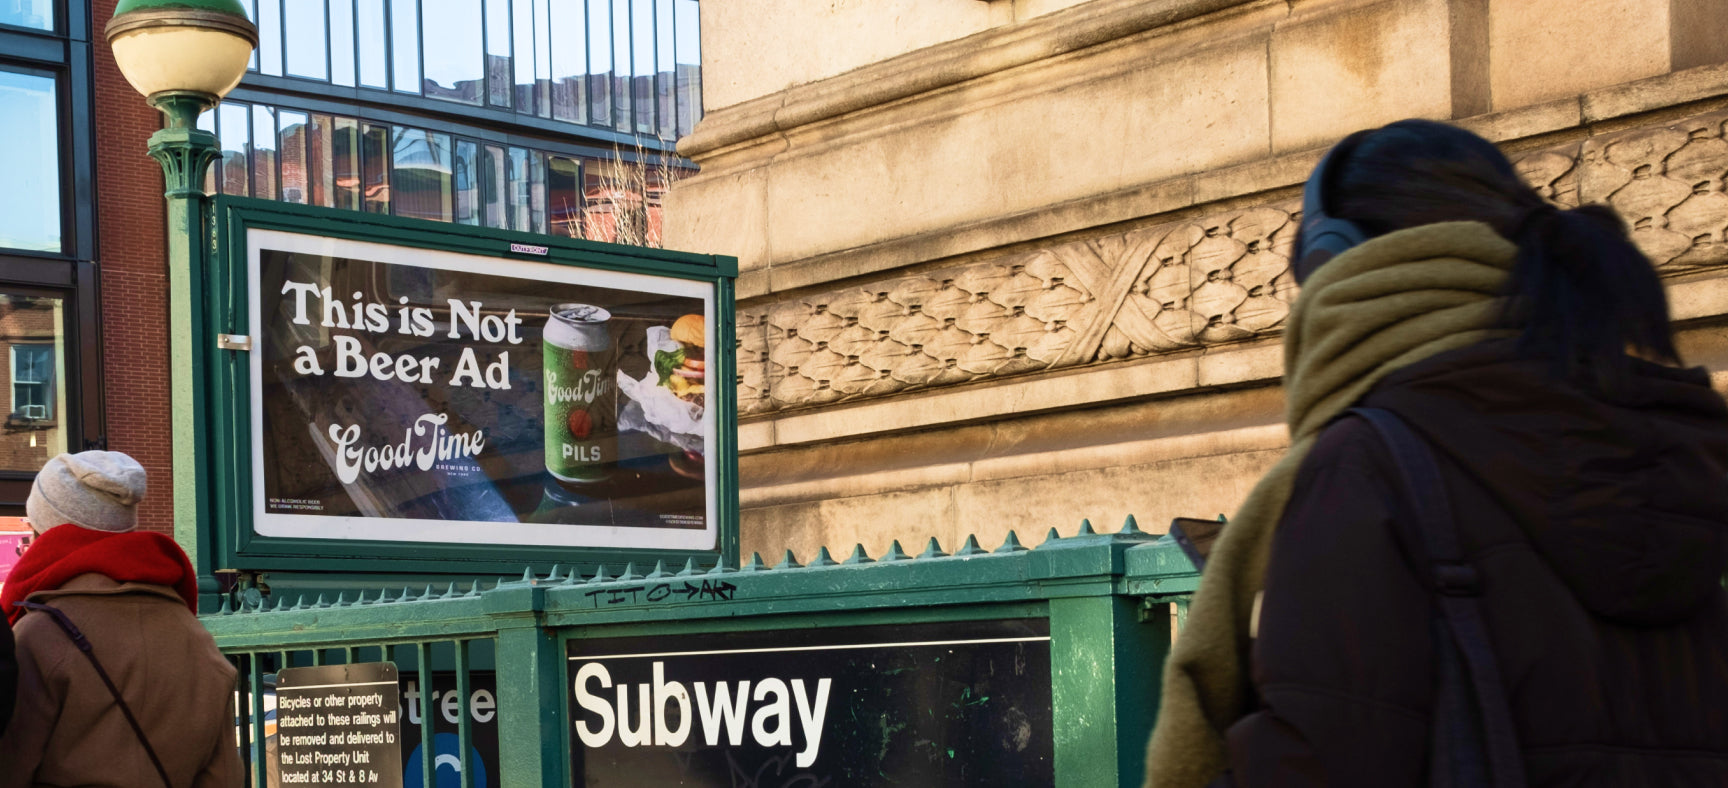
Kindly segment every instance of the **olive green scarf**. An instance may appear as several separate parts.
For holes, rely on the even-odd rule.
[[[1147,788],[1195,788],[1206,785],[1226,767],[1225,729],[1252,710],[1248,667],[1254,602],[1262,588],[1274,530],[1286,505],[1297,470],[1322,427],[1353,404],[1388,373],[1441,352],[1473,344],[1500,333],[1489,328],[1499,311],[1498,296],[1517,249],[1483,223],[1457,222],[1422,226],[1379,236],[1322,265],[1307,281],[1291,314],[1284,337],[1287,420],[1291,435],[1290,451],[1256,484],[1215,545],[1164,673],[1160,710],[1148,749]]]

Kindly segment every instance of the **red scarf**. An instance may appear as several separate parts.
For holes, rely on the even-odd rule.
[[[196,573],[182,549],[170,538],[158,533],[139,531],[119,533],[98,531],[67,524],[51,528],[36,537],[25,550],[0,589],[0,609],[4,609],[8,623],[15,624],[27,611],[14,605],[34,592],[58,589],[73,578],[86,573],[100,574],[119,582],[138,582],[173,587],[193,613],[197,612]]]

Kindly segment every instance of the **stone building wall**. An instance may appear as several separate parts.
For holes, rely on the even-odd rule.
[[[934,13],[836,0],[820,13],[787,1],[711,5],[703,22],[709,115],[680,149],[704,168],[669,196],[667,245],[739,255],[739,373],[745,550],[885,549],[890,538],[999,541],[1010,527],[1034,542],[1051,526],[1070,534],[1082,516],[1114,524],[1131,512],[1153,530],[1173,516],[1228,513],[1283,449],[1280,330],[1296,293],[1287,268],[1302,181],[1327,145],[1354,129],[1412,116],[1453,120],[1503,145],[1531,183],[1556,203],[1608,202],[1667,278],[1689,359],[1728,371],[1728,135],[1728,43],[1695,31],[1726,28],[1728,3],[1711,0],[1310,0],[1295,2],[1205,0],[1052,2],[919,0]]]

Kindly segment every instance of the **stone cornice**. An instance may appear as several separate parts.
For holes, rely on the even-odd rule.
[[[679,154],[696,160],[716,151],[863,109],[875,107],[1021,66],[1187,21],[1255,0],[1096,0],[1078,6],[917,51],[839,75],[710,112],[678,146]]]

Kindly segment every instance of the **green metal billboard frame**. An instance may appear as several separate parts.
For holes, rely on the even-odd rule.
[[[520,574],[526,567],[546,571],[559,564],[589,569],[632,562],[738,566],[738,498],[735,387],[727,385],[712,386],[708,406],[716,408],[717,548],[711,551],[495,545],[286,538],[257,535],[253,528],[251,408],[253,404],[248,351],[219,348],[218,334],[251,336],[247,239],[251,230],[269,230],[497,258],[693,280],[714,286],[716,351],[708,358],[715,381],[735,380],[735,329],[733,283],[738,271],[736,259],[299,205],[258,199],[223,197],[213,200],[208,271],[192,271],[195,307],[190,329],[204,388],[194,417],[206,437],[196,458],[199,520],[197,531],[200,576],[220,571],[342,574],[346,585],[366,585],[361,575],[376,577],[381,573],[467,577],[490,574]],[[547,249],[546,255],[511,252],[512,243]]]

